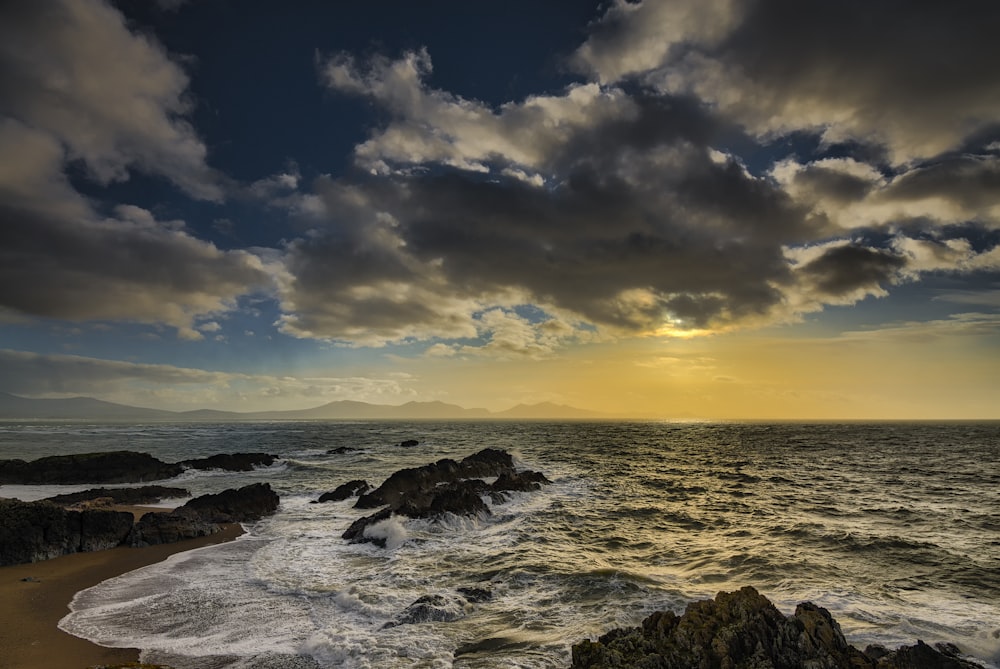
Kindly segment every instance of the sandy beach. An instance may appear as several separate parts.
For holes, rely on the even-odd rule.
[[[215,535],[170,544],[139,548],[122,547],[96,552],[72,554],[36,563],[0,567],[0,669],[40,669],[54,667],[65,669],[84,669],[93,665],[138,662],[139,651],[135,649],[105,648],[66,633],[57,627],[58,621],[69,612],[69,604],[76,593],[110,578],[163,560],[175,553],[231,540],[244,532],[239,524],[231,524]],[[135,512],[151,510],[127,507]]]

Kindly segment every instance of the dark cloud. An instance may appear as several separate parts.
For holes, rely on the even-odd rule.
[[[852,245],[832,247],[800,269],[801,272],[812,280],[819,291],[830,297],[835,298],[853,294],[860,290],[878,290],[884,284],[891,282],[906,264],[906,259],[887,251]]]
[[[993,64],[1000,61],[1000,43],[993,37],[1000,28],[1000,6],[975,0],[942,3],[934,0],[891,0],[873,3],[862,0],[821,3],[788,0],[716,1],[703,8],[683,0],[647,0],[637,7],[615,2],[576,56],[579,64],[605,82],[631,77],[649,82],[665,92],[689,92],[715,105],[731,119],[767,138],[805,130],[821,134],[828,143],[854,142],[884,145],[897,165],[943,153],[995,126],[1000,107],[1000,82],[993,74]],[[711,11],[714,22],[705,17]]]
[[[892,200],[920,200],[937,197],[947,200],[969,211],[971,216],[977,211],[990,210],[996,207],[1000,190],[1000,159],[993,156],[983,156],[963,155],[914,169],[899,176],[883,193],[883,197]],[[993,213],[990,217],[994,223],[1000,225]]]

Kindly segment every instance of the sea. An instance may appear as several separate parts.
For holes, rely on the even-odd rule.
[[[688,603],[751,584],[787,615],[803,600],[828,608],[853,646],[950,642],[989,667],[1000,667],[1000,422],[803,424],[624,422],[292,422],[146,425],[0,422],[0,458],[32,459],[48,455],[130,449],[171,461],[220,453],[265,451],[281,457],[274,465],[251,472],[188,472],[168,482],[198,495],[265,481],[282,497],[277,514],[247,526],[241,539],[175,555],[163,562],[103,582],[76,595],[60,628],[105,646],[142,648],[142,660],[187,669],[462,667],[568,668],[572,644],[618,627],[635,625],[655,610],[682,612]],[[372,512],[352,508],[353,500],[313,504],[320,494],[354,478],[377,485],[395,471],[447,458],[459,459],[487,447],[508,450],[518,467],[543,472],[553,483],[536,492],[514,493],[484,518],[390,519],[375,528],[387,545],[347,544],[340,535],[354,519]],[[88,486],[0,486],[0,496],[36,499]],[[399,447],[407,438],[420,441],[416,448]]]

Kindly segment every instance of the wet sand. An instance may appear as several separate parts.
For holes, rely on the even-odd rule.
[[[34,563],[0,567],[0,669],[38,669],[56,667],[63,669],[84,669],[93,665],[135,662],[139,660],[139,650],[106,648],[63,632],[57,626],[58,621],[70,612],[68,606],[76,593],[115,576],[161,561],[173,554],[200,547],[230,541],[244,532],[239,524],[230,524],[217,534],[170,544],[139,548],[122,547],[101,551],[72,554]],[[129,507],[120,507],[140,514],[153,509]]]

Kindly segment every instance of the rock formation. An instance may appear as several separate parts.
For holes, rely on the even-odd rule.
[[[489,496],[495,505],[507,501],[506,492],[536,490],[549,481],[542,473],[528,471],[516,472],[509,453],[495,449],[485,449],[461,460],[443,459],[425,466],[400,470],[394,473],[378,488],[360,497],[354,508],[386,507],[375,513],[358,519],[341,536],[352,543],[371,542],[384,547],[385,538],[370,536],[366,532],[367,528],[396,515],[412,518],[433,518],[448,513],[463,516],[488,516],[492,513],[482,497]],[[497,477],[495,483],[489,484],[477,477]]]
[[[120,545],[128,536],[133,524],[132,513],[109,510],[88,510],[80,511],[68,510],[49,502],[23,502],[19,500],[0,499],[0,566],[39,561],[70,553],[107,549]]]
[[[30,484],[131,483],[172,478],[185,470],[180,464],[168,464],[148,454],[130,451],[106,452],[44,457],[33,461],[13,460],[0,460],[0,484]]]
[[[270,466],[277,460],[276,456],[265,453],[235,453],[231,454],[217,454],[204,458],[185,460],[178,464],[189,468],[201,470],[212,469],[220,469],[230,471],[250,471],[257,467]]]
[[[440,483],[450,482],[465,478],[501,476],[505,472],[512,474],[515,472],[511,456],[503,451],[495,449],[484,449],[457,462],[447,458],[424,466],[399,470],[393,474],[378,488],[360,497],[355,508],[376,508],[384,505],[397,506],[406,494],[421,490],[427,490]]]
[[[28,502],[0,498],[0,566],[39,561],[70,553],[101,550],[122,545],[139,546],[166,543],[213,534],[221,529],[220,523],[251,521],[272,513],[277,509],[279,500],[268,484],[258,483],[238,489],[196,498],[172,512],[149,512],[135,523],[131,512],[106,509],[71,510],[48,501]]]
[[[323,503],[333,501],[342,501],[352,497],[358,496],[366,492],[370,489],[370,485],[365,480],[352,480],[339,486],[333,491],[322,494],[316,502]]]
[[[792,616],[783,616],[768,599],[749,586],[732,593],[720,592],[715,599],[691,603],[681,617],[669,612],[657,612],[643,620],[640,627],[612,630],[595,641],[585,640],[572,647],[572,669],[594,669],[636,667],[656,669],[983,669],[977,665],[962,659],[953,646],[930,647],[922,642],[893,651],[871,647],[862,652],[847,643],[838,625],[827,610],[809,603],[800,604]]]
[[[136,523],[128,539],[128,543],[133,546],[153,545],[213,534],[221,530],[221,524],[257,520],[276,511],[279,504],[279,498],[267,483],[256,483],[237,489],[229,489],[217,494],[210,494],[197,497],[169,513],[147,513]]]
[[[33,461],[16,460],[0,460],[0,484],[99,484],[132,483],[159,480],[175,477],[190,468],[201,469],[215,468],[236,471],[248,471],[257,466],[268,466],[276,460],[276,456],[262,453],[241,453],[216,455],[206,458],[189,460],[178,463],[166,463],[146,453],[127,451],[104,452],[43,457]]]
[[[182,498],[190,496],[190,491],[181,488],[153,485],[133,488],[97,488],[79,492],[63,494],[47,498],[45,500],[58,505],[71,505],[92,500],[107,499],[113,504],[140,505],[153,503],[166,499]]]

